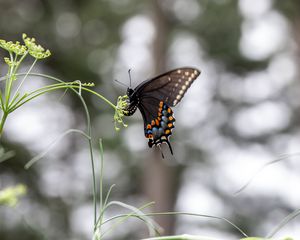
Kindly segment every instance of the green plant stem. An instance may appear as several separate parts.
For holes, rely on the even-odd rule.
[[[7,101],[8,93],[9,89],[10,81],[13,71],[13,66],[9,66],[8,70],[8,74],[6,76],[6,80],[5,93],[5,97]],[[13,62],[13,54],[10,52],[9,51],[10,61]]]
[[[30,99],[27,100],[29,101],[35,97],[39,96],[41,94],[46,93],[52,90],[52,88],[57,87],[58,87],[62,86],[66,87],[66,84],[62,83],[57,83],[59,84],[54,84],[45,86],[38,89],[28,94],[24,94],[21,98],[19,98],[17,102],[15,102],[19,94],[18,93],[14,99],[13,99],[8,107],[8,110],[9,108],[11,112],[15,110],[15,109],[19,107],[18,104],[20,104],[24,99],[29,97],[33,95],[33,96],[35,96]],[[23,104],[27,101],[25,101],[25,102],[21,104]],[[37,94],[40,93],[39,95]],[[57,89],[59,88],[55,88]],[[54,88],[53,90],[55,90]],[[37,95],[34,95],[35,94]]]
[[[37,73],[29,73],[28,72],[28,76],[44,77],[45,78],[57,81],[66,85],[67,86],[68,84],[68,88],[76,88],[84,90],[93,94],[100,98],[100,99],[104,101],[108,104],[114,109],[116,109],[116,106],[110,101],[103,96],[96,92],[88,88],[80,86],[70,85],[55,77],[50,76],[45,74]],[[16,75],[21,76],[27,74],[27,73],[23,73],[19,74]],[[33,93],[39,91],[40,89],[38,89],[31,93]],[[47,87],[48,86],[44,87],[47,88]],[[44,88],[40,88],[42,89]]]
[[[9,72],[7,76],[6,75],[5,91],[5,108],[7,108],[10,96],[10,91],[12,84],[12,67],[9,67],[9,71],[8,69]]]
[[[276,228],[274,229],[268,234],[267,234],[266,238],[273,238],[276,233],[284,227],[287,223],[291,221],[295,218],[300,215],[300,209],[297,209],[297,210],[291,213],[282,220],[278,225],[278,226],[274,227]]]
[[[7,112],[3,112],[3,113],[0,124],[0,138],[1,138],[3,130],[4,125],[6,120],[8,116],[8,113]]]
[[[9,67],[9,69],[6,81],[5,93],[5,97],[6,109],[8,109],[11,92],[12,87],[14,79],[14,76],[16,76],[16,73],[21,63],[27,55],[29,53],[27,52],[21,57],[19,61],[17,61],[18,55],[15,55],[15,59],[14,60],[13,55],[10,51],[10,61],[13,63],[18,63],[15,65],[13,65]],[[27,72],[27,76],[28,74],[30,72]],[[29,71],[32,69],[31,67]],[[25,77],[26,79],[26,74]]]
[[[26,79],[29,73],[30,73],[38,59],[35,59],[35,60],[32,64],[27,72],[23,78],[21,82],[17,88],[14,95],[12,99],[12,102],[14,102],[17,97],[19,93],[19,91],[21,87]],[[20,62],[21,62],[23,58],[21,58]],[[15,70],[16,71],[18,67],[18,65]]]
[[[88,139],[89,148],[89,152],[91,161],[92,172],[93,190],[93,195],[94,213],[94,226],[96,225],[97,217],[97,212],[96,193],[96,183],[95,170],[94,163],[93,150],[91,132],[92,134],[91,123],[91,122],[88,108],[83,98],[78,92],[73,89],[70,89],[75,92],[80,99],[82,103],[86,114],[87,128],[88,136],[90,136],[90,139]]]
[[[99,143],[100,157],[100,169],[99,184],[100,206],[99,205],[100,213],[100,224],[99,229],[100,235],[101,237],[101,227],[102,217],[103,215],[101,214],[103,207],[103,173],[104,163],[103,152],[103,148],[102,139],[99,139]],[[96,231],[97,227],[97,220],[96,223],[94,226],[94,232]]]
[[[31,100],[39,96],[49,92],[52,91],[62,89],[67,87],[55,87],[50,89],[49,89],[36,94],[30,97],[30,94],[25,97],[27,98],[19,99],[20,100],[13,105],[15,106],[11,106],[10,110],[9,108],[9,113],[13,112],[14,111],[18,108],[20,107]]]
[[[68,86],[71,90],[75,92],[80,99],[83,105],[86,114],[87,128],[87,134],[90,138],[88,140],[89,147],[89,151],[91,162],[92,172],[93,192],[93,196],[94,214],[94,226],[96,225],[97,215],[96,193],[96,183],[95,172],[94,161],[93,150],[91,132],[91,124],[89,112],[88,108],[83,98],[74,88],[74,86]],[[29,76],[33,76],[44,77],[61,83],[65,82],[59,79],[48,75],[37,73],[30,73]],[[102,96],[98,96],[110,105],[115,109],[115,106],[108,100]],[[23,75],[21,74],[20,74],[18,75]]]
[[[108,204],[107,204],[109,196],[110,196],[112,190],[115,186],[115,184],[114,184],[112,185],[111,185],[106,195],[103,205],[103,207],[100,212],[100,215],[96,223],[96,225],[97,227],[102,226],[102,223],[105,210],[108,208]]]
[[[88,88],[83,87],[81,86],[80,88],[95,95],[104,101],[108,104],[114,109],[116,109],[116,106],[111,102],[107,99],[98,93]],[[27,75],[32,76],[37,76],[46,78],[61,82],[63,82],[63,81],[59,79],[45,74],[37,73],[30,73]],[[22,74],[17,74],[20,75]]]
[[[4,103],[3,94],[2,96],[2,92],[0,89],[0,106],[3,111],[5,107]]]
[[[64,84],[64,85],[57,86],[50,88],[46,88],[48,89],[39,92],[37,89],[34,93],[29,93],[26,97],[26,98],[21,99],[13,106],[9,109],[9,113],[10,112],[16,111],[15,110],[23,105],[29,101],[39,96],[52,91],[62,89],[70,88],[71,89],[75,89],[73,88],[79,89],[80,87],[81,86],[71,85]],[[81,87],[81,89],[88,90],[90,89]],[[101,99],[105,99],[104,97],[98,94],[99,97],[101,96]],[[92,91],[95,94],[97,94],[96,92]],[[114,108],[116,107],[112,104]],[[108,101],[107,98],[106,100]],[[23,99],[23,103],[22,101]]]

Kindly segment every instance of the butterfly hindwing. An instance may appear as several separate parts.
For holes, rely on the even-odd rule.
[[[139,106],[139,108],[143,117],[144,122],[144,126],[145,136],[149,141],[148,142],[149,147],[159,145],[164,142],[168,144],[170,149],[171,153],[173,153],[171,146],[169,142],[169,138],[172,134],[172,130],[174,127],[175,118],[174,118],[172,109],[166,104],[162,101],[155,100],[151,102],[143,100]]]

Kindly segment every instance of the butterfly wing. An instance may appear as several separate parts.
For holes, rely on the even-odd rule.
[[[143,117],[144,122],[144,126],[145,136],[149,141],[148,142],[149,147],[152,147],[154,145],[159,145],[164,142],[168,144],[170,149],[172,155],[173,153],[172,147],[169,142],[169,138],[172,134],[172,130],[174,127],[175,118],[174,118],[172,109],[165,103],[156,98],[143,98],[138,107]]]
[[[146,81],[139,85],[135,90],[139,96],[140,99],[147,98],[155,98],[160,100],[164,102],[168,105],[173,107],[177,105],[181,100],[185,94],[187,90],[198,76],[199,76],[201,72],[198,69],[186,67],[184,68],[178,68],[160,75],[152,79]]]

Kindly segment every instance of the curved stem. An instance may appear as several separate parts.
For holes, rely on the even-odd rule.
[[[159,233],[160,231],[160,226],[159,226],[145,214],[140,210],[142,210],[154,204],[154,202],[151,202],[144,205],[139,208],[136,208],[118,201],[112,201],[114,202],[110,202],[107,206],[108,207],[112,205],[117,205],[122,207],[128,209],[132,210],[132,212],[128,214],[124,214],[124,216],[111,226],[111,227],[101,234],[101,236],[103,236],[109,232],[110,232],[117,226],[123,223],[124,221],[132,216],[136,217],[141,220],[144,221],[149,228],[149,233],[151,236],[151,229],[154,229],[156,233]]]
[[[14,111],[18,108],[23,105],[27,102],[39,96],[48,92],[56,90],[69,88],[72,89],[76,88],[78,89],[82,89],[86,91],[90,92],[96,95],[103,100],[104,100],[108,103],[115,109],[116,109],[116,106],[114,105],[108,100],[101,95],[87,88],[74,85],[63,84],[59,84],[59,85],[53,87],[47,88],[44,89],[46,90],[40,89],[36,90],[26,96],[26,100],[25,98],[19,100],[19,101],[9,108],[9,112],[13,112]],[[25,100],[22,102],[20,101]]]
[[[95,95],[107,103],[113,108],[116,109],[116,106],[111,102],[103,96],[96,92],[88,88],[81,86],[80,88],[83,90],[87,91]],[[33,76],[37,76],[46,78],[57,81],[62,82],[64,82],[61,79],[54,77],[44,74],[38,73],[30,73],[27,75]],[[20,75],[22,74],[17,74]]]
[[[213,216],[204,214],[200,214],[185,212],[160,212],[156,213],[152,213],[144,214],[144,216],[157,216],[178,215],[182,215],[193,216],[211,218],[216,219],[224,221],[228,223],[240,232],[243,236],[248,237],[248,235],[236,225],[232,222],[225,218],[221,217]],[[104,223],[101,224],[104,224],[115,219],[126,217],[129,214],[121,214],[123,215],[118,215],[110,218],[102,222]],[[139,217],[139,215],[135,214],[131,214],[131,216],[135,217]]]
[[[286,216],[278,225],[278,226],[274,227],[276,228],[272,230],[266,237],[267,238],[273,238],[276,233],[280,230],[289,222],[295,218],[300,215],[300,209],[299,209]]]
[[[90,138],[90,136],[89,136],[82,131],[77,129],[69,129],[52,142],[45,151],[39,154],[33,158],[25,165],[25,169],[29,169],[32,165],[44,157],[50,151],[53,146],[57,144],[57,142],[58,142],[66,136],[71,133],[78,133],[80,134],[89,140]]]
[[[71,88],[71,90],[75,92],[80,99],[83,105],[86,115],[87,124],[87,128],[88,136],[90,136],[90,139],[88,139],[89,148],[89,152],[91,161],[92,172],[93,190],[93,196],[94,214],[94,226],[96,225],[97,217],[97,213],[96,194],[96,181],[95,172],[94,161],[93,150],[91,133],[92,131],[91,126],[91,122],[88,108],[83,98],[78,92]],[[60,81],[59,79],[58,81]]]

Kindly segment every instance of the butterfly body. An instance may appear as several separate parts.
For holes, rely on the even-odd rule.
[[[173,155],[173,151],[169,142],[169,138],[172,134],[172,130],[174,126],[175,119],[171,107],[175,106],[179,103],[186,92],[196,78],[200,75],[200,71],[194,68],[185,67],[172,70],[149,80],[147,80],[138,85],[135,89],[127,88],[128,101],[128,105],[124,113],[127,116],[133,115],[138,108],[142,115],[144,122],[144,128],[145,136],[148,140],[149,147],[158,146],[163,143],[167,143]]]

